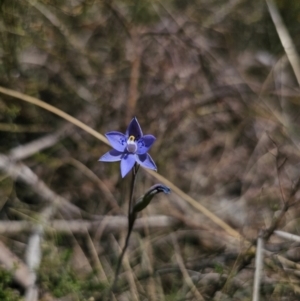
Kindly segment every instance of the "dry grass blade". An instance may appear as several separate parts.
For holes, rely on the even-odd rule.
[[[282,44],[283,47],[292,67],[298,82],[298,83],[300,87],[300,62],[298,53],[291,37],[283,21],[273,0],[266,0],[269,10],[271,16]]]

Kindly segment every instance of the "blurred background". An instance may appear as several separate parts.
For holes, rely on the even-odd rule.
[[[114,130],[124,132],[132,117],[136,116],[145,134],[153,134],[157,139],[150,152],[157,165],[159,174],[185,193],[185,197],[173,191],[169,196],[160,195],[140,214],[123,263],[117,291],[107,300],[252,300],[255,253],[244,251],[243,240],[255,243],[259,230],[272,228],[265,238],[266,254],[260,292],[261,300],[298,300],[300,292],[299,267],[300,245],[271,234],[277,229],[298,235],[299,229],[300,126],[299,59],[291,50],[300,48],[300,2],[278,0],[274,2],[242,0],[32,0],[1,0],[0,5],[0,232],[0,300],[103,300],[112,281],[119,254],[124,244],[127,226],[127,212],[130,176],[121,179],[119,163],[97,162],[109,147],[84,130],[51,112],[28,102],[26,95],[34,97],[74,117],[101,134]],[[157,179],[141,168],[137,181],[135,197],[142,195]],[[227,230],[186,199],[187,195],[219,218],[228,226]],[[270,15],[273,10],[284,21],[276,27]],[[287,52],[282,45],[280,34],[287,39]],[[277,256],[287,260],[283,263]]]

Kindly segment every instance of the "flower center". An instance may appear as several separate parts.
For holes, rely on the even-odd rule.
[[[127,143],[127,148],[128,152],[133,153],[135,153],[137,149],[137,145],[135,141],[135,137],[132,135],[128,138]]]

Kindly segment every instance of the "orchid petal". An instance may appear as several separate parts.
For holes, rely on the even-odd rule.
[[[109,142],[114,149],[120,152],[123,152],[125,149],[127,143],[127,139],[125,135],[119,132],[113,131],[105,134]]]
[[[99,160],[99,161],[106,162],[113,162],[120,161],[122,157],[122,152],[120,152],[114,149],[111,150],[103,155]]]
[[[141,128],[135,116],[131,121],[126,131],[126,135],[127,137],[134,136],[136,140],[139,140],[143,135]]]
[[[147,154],[137,155],[136,154],[136,159],[137,163],[146,168],[148,168],[156,171],[157,169],[157,168],[153,160],[150,155],[146,153]]]
[[[136,153],[139,155],[145,154],[151,147],[154,142],[155,142],[156,138],[152,135],[146,135],[142,137],[137,141],[137,149]]]
[[[121,173],[123,179],[133,167],[136,161],[135,155],[134,154],[126,153],[123,157],[121,161]]]

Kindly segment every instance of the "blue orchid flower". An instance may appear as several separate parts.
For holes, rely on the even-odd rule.
[[[157,168],[151,156],[147,153],[155,141],[157,139],[152,135],[143,135],[141,128],[136,118],[133,118],[130,123],[127,129],[125,134],[116,131],[112,131],[105,134],[107,138],[113,149],[103,155],[99,160],[103,162],[112,162],[121,161],[120,168],[121,166],[121,174],[124,178],[133,167],[135,163],[137,163],[146,168],[148,168],[156,171]]]

